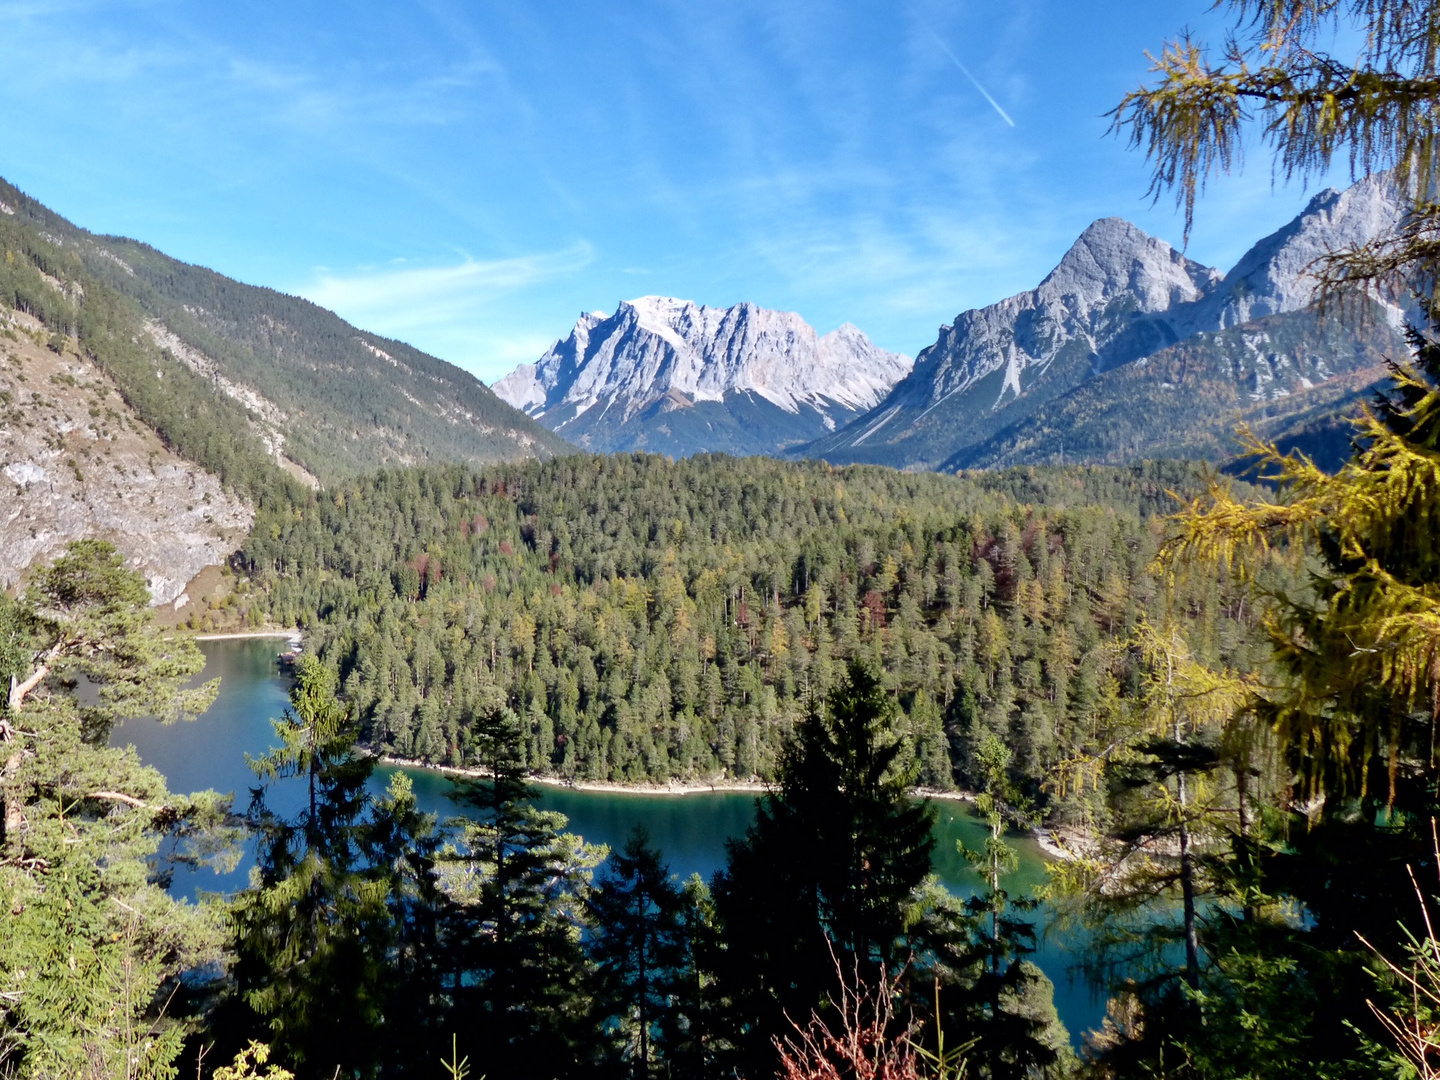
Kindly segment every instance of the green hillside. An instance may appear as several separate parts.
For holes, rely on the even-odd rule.
[[[449,461],[478,463],[524,456],[547,456],[566,450],[565,442],[499,400],[478,380],[455,366],[398,342],[361,331],[307,300],[239,283],[207,269],[182,263],[134,240],[90,234],[0,180],[0,241],[6,256],[0,271],[0,304],[34,315],[52,332],[78,335],[82,346],[114,379],[140,416],[182,453],[244,488],[268,462],[293,462],[325,483],[376,466]]]

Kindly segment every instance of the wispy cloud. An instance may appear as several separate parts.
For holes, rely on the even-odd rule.
[[[297,288],[298,294],[378,332],[394,332],[460,316],[470,316],[502,296],[582,271],[595,259],[592,246],[582,240],[560,251],[489,260],[466,259],[452,266],[408,267],[358,272],[344,276],[320,269],[312,281]]]
[[[291,291],[335,312],[362,329],[403,340],[467,368],[489,382],[521,362],[534,362],[554,340],[516,320],[514,308],[525,309],[525,295],[580,273],[595,261],[595,251],[588,242],[578,241],[565,249],[500,259],[479,260],[467,257],[455,264],[440,266],[398,266],[360,270],[343,274],[323,269]]]

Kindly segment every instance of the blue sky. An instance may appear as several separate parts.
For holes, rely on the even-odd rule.
[[[822,332],[852,321],[884,347],[915,354],[957,313],[1035,285],[1093,218],[1117,214],[1177,243],[1182,229],[1171,200],[1150,204],[1143,158],[1106,133],[1105,111],[1146,75],[1145,55],[1185,26],[1218,41],[1220,25],[1206,0],[820,2],[484,0],[380,3],[0,0],[0,175],[86,228],[139,238],[181,259],[316,300],[363,327],[408,341],[492,381],[566,333],[581,310],[612,310],[617,300],[656,292],[723,306],[742,300],[799,312]],[[1266,154],[1256,149],[1245,172],[1212,185],[1198,212],[1189,254],[1224,269],[1254,240],[1293,217],[1317,186],[1273,184]]]

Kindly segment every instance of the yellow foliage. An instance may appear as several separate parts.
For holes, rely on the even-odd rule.
[[[294,1080],[294,1074],[276,1065],[270,1064],[262,1073],[261,1068],[267,1065],[271,1051],[269,1046],[252,1040],[247,1048],[235,1057],[231,1065],[218,1068],[213,1074],[213,1080]]]
[[[1257,695],[1256,705],[1271,718],[1278,734],[1307,760],[1305,786],[1319,791],[1327,765],[1359,773],[1362,794],[1367,762],[1388,745],[1392,800],[1399,735],[1364,702],[1379,690],[1391,696],[1402,711],[1426,706],[1440,718],[1440,582],[1429,571],[1440,559],[1440,454],[1407,433],[1432,428],[1440,414],[1440,393],[1411,368],[1396,367],[1392,381],[1411,403],[1386,420],[1367,409],[1355,423],[1362,448],[1334,476],[1324,473],[1302,454],[1282,455],[1277,447],[1242,429],[1241,438],[1268,478],[1279,483],[1280,499],[1242,501],[1227,487],[1213,481],[1207,495],[1188,504],[1175,520],[1179,530],[1162,551],[1161,564],[1174,575],[1191,559],[1227,566],[1261,602],[1275,655],[1290,677],[1286,684]],[[1316,558],[1316,598],[1268,593],[1259,583],[1263,567],[1278,556],[1293,560]]]

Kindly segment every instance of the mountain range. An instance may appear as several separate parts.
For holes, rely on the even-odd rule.
[[[808,443],[873,408],[912,366],[910,357],[881,350],[849,323],[821,336],[798,315],[742,303],[723,309],[666,297],[648,296],[619,303],[614,314],[583,313],[568,337],[556,342],[536,364],[524,364],[492,386],[497,395],[577,446],[594,451],[648,450],[681,456],[703,450],[744,454],[771,454]]]
[[[653,450],[679,455],[704,451],[779,454],[940,471],[1063,460],[1120,462],[1155,456],[1226,458],[1234,453],[1233,429],[1243,420],[1278,438],[1349,404],[1384,373],[1383,360],[1403,349],[1398,309],[1378,309],[1358,331],[1311,311],[1314,283],[1308,272],[1318,256],[1378,236],[1398,220],[1400,202],[1386,180],[1370,178],[1347,189],[1322,191],[1286,226],[1254,244],[1228,273],[1205,266],[1118,217],[1091,224],[1036,288],[959,315],[914,359],[880,350],[852,325],[819,337],[799,316],[743,304],[721,310],[661,296],[622,302],[613,315],[587,314],[534,365],[523,365],[493,387],[499,396],[578,446],[598,450]]]
[[[918,356],[913,370],[871,412],[802,451],[837,463],[864,462],[942,470],[1058,460],[1068,445],[1070,460],[1125,461],[1154,456],[1227,457],[1234,448],[1230,436],[1238,420],[1275,421],[1311,408],[1313,391],[1337,377],[1372,369],[1378,379],[1384,356],[1402,347],[1399,310],[1379,310],[1357,332],[1310,310],[1315,282],[1306,269],[1330,250],[1369,240],[1395,223],[1401,210],[1396,194],[1384,180],[1371,178],[1342,191],[1323,190],[1286,226],[1253,245],[1227,274],[1202,266],[1122,220],[1110,217],[1091,224],[1036,289],[960,315]]]
[[[1231,458],[1236,423],[1323,455],[1345,445],[1344,416],[1386,372],[1384,359],[1403,353],[1402,311],[1377,305],[1363,324],[1324,318],[1311,309],[1310,266],[1327,251],[1368,240],[1395,224],[1401,204],[1384,180],[1319,193],[1291,223],[1255,244],[1226,274],[1115,217],[1092,223],[1035,289],[959,314],[915,359],[881,349],[849,323],[822,336],[798,315],[741,303],[724,309],[654,295],[619,303],[613,314],[587,313],[533,365],[523,365],[489,389],[463,370],[404,344],[359,329],[312,303],[175,260],[138,241],[87,232],[0,180],[0,571],[4,586],[81,534],[111,537],[150,575],[155,599],[183,607],[186,579],[221,558],[275,484],[328,486],[346,475],[386,465],[556,455],[574,450],[785,455],[943,471],[1043,462],[1125,462],[1152,457]]]

